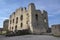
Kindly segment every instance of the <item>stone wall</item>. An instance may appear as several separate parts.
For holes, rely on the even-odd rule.
[[[56,36],[60,36],[60,24],[56,24],[58,25],[52,25],[52,29],[51,27],[52,31],[52,34]]]

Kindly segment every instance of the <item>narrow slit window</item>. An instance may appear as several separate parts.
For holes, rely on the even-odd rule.
[[[20,18],[22,22],[23,19],[23,15],[22,14]]]
[[[36,20],[38,20],[38,14],[35,15]]]
[[[16,23],[18,23],[18,16],[16,19]]]
[[[23,23],[21,23],[21,28],[23,25]]]

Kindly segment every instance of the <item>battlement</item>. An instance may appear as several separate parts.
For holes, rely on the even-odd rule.
[[[26,7],[21,8],[23,7],[21,7],[17,9],[16,12],[19,11],[26,11]]]

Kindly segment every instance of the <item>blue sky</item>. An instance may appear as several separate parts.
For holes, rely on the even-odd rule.
[[[60,24],[60,0],[0,0],[0,28],[4,27],[3,26],[3,21],[6,19],[8,19],[10,14],[12,14],[12,12],[13,12],[20,7],[28,7],[28,4],[32,2],[35,3],[36,9],[45,10],[48,12],[48,18],[49,26],[53,25],[54,24]]]

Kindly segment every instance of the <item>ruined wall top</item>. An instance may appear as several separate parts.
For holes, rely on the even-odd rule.
[[[35,6],[34,3],[30,3],[28,6],[28,9],[35,10]]]
[[[47,11],[43,10],[41,10],[42,15],[43,13],[47,13]]]
[[[34,3],[30,3],[29,5],[34,5]]]

